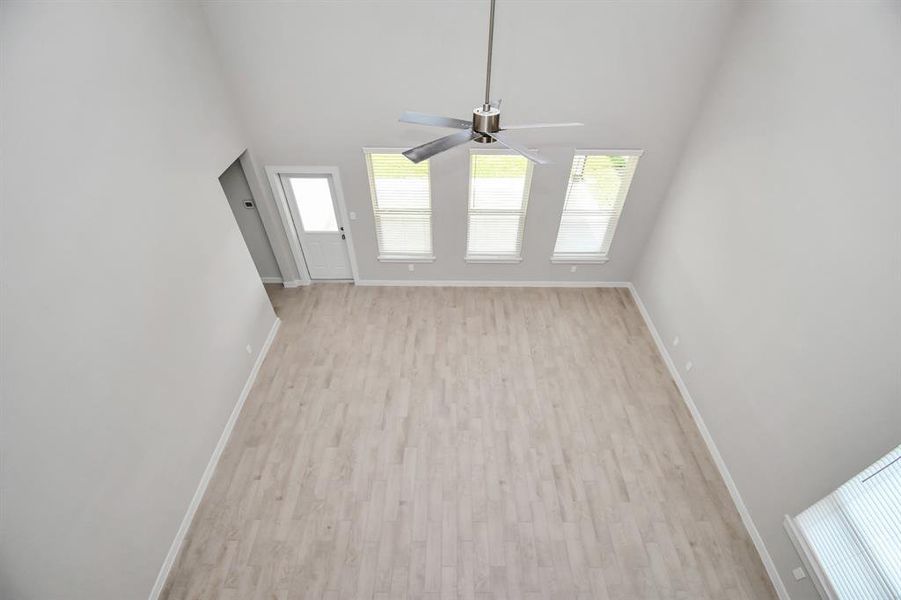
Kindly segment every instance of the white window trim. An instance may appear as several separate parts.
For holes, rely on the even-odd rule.
[[[608,262],[610,258],[606,255],[598,254],[572,254],[560,253],[562,254],[553,255],[550,259],[550,263],[561,264],[604,264]]]
[[[470,215],[471,211],[472,185],[473,180],[472,173],[472,155],[507,155],[522,156],[518,153],[508,149],[486,148],[470,148],[468,167],[468,175],[469,181],[467,199],[466,230],[466,254],[463,259],[468,263],[495,264],[517,264],[522,262],[522,255],[529,199],[531,192],[531,182],[533,174],[533,162],[527,159],[527,169],[524,193],[525,198],[522,209],[523,216],[519,234],[519,254],[511,254],[492,255],[484,254],[469,254]],[[497,211],[508,215],[512,211]],[[481,212],[492,212],[490,211],[477,211]]]
[[[606,253],[587,253],[583,254],[563,253],[553,253],[549,261],[556,264],[604,264],[609,262],[610,250]],[[566,197],[572,170],[572,164],[577,155],[593,156],[598,155],[606,156],[610,155],[642,157],[645,151],[641,149],[582,149],[576,148],[569,162],[570,167],[567,177],[566,189],[564,190],[563,207],[565,207]],[[564,213],[562,208],[557,229],[557,236],[559,236],[560,225]],[[623,211],[625,208],[625,201],[628,197],[628,192],[634,179],[634,175],[623,203]],[[613,232],[615,237],[616,226]],[[617,216],[617,228],[619,219]]]
[[[430,255],[411,255],[389,254],[385,255],[381,254],[377,256],[377,261],[389,263],[431,263],[435,261],[435,257],[434,254]]]
[[[429,224],[430,245],[432,249],[432,254],[415,254],[411,255],[383,253],[380,252],[376,259],[380,262],[391,263],[431,263],[435,261],[434,248],[434,235],[432,219],[432,194],[431,165],[429,171],[429,192],[428,196],[429,204],[428,213],[430,217]],[[364,165],[366,169],[367,183],[370,189],[370,206],[373,218],[373,226],[376,227],[377,218],[375,212],[376,201],[374,188],[371,183],[371,178],[369,154],[401,154],[407,149],[401,148],[375,147],[363,147]],[[381,249],[376,228],[376,236],[377,248]],[[417,212],[415,211],[402,211],[406,212]]]
[[[800,558],[808,576],[819,594],[825,600],[840,600],[820,567],[819,562],[814,556],[809,546],[790,515],[785,515],[783,523],[783,526],[789,538]]]
[[[464,260],[468,263],[482,263],[505,264],[516,264],[522,262],[522,256],[494,255],[467,255]]]

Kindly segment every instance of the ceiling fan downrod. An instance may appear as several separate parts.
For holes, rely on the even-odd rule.
[[[538,164],[548,164],[548,160],[543,158],[516,142],[507,135],[506,130],[557,127],[582,126],[582,123],[541,123],[500,127],[500,102],[492,103],[490,93],[493,50],[493,41],[495,14],[495,0],[490,0],[490,7],[484,104],[474,107],[471,120],[466,120],[408,111],[403,113],[399,120],[406,123],[454,129],[458,132],[424,143],[401,153],[414,163],[419,163],[447,150],[473,141],[481,143],[498,143]]]
[[[487,60],[486,79],[485,94],[483,108],[484,111],[489,111],[491,107],[490,90],[492,62],[493,46],[494,21],[495,17],[495,0],[490,0],[489,31],[488,39]]]
[[[481,108],[477,107],[473,111],[472,128],[475,134],[473,140],[479,143],[492,143],[496,141],[490,134],[500,131],[500,108],[492,105],[490,91],[493,48],[494,19],[495,15],[495,0],[490,0],[489,28],[488,37],[487,60],[484,104]]]

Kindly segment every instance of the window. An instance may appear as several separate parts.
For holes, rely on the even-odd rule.
[[[430,181],[429,161],[413,164],[398,151],[383,151],[365,150],[366,155],[376,232],[379,250],[379,261],[434,261],[432,248]]]
[[[520,262],[522,241],[533,164],[521,155],[505,151],[475,151],[471,152],[471,172],[468,214],[467,260],[473,262]]]
[[[606,262],[608,253],[639,157],[641,152],[594,152],[577,150],[573,160],[565,201],[552,260],[556,262]]]
[[[893,599],[901,598],[901,445],[832,493],[794,518],[795,535],[802,538],[800,547],[805,549],[806,557],[818,572],[827,597],[856,600]]]

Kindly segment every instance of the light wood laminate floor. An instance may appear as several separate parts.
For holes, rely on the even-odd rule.
[[[283,324],[226,449],[161,597],[169,599],[469,598],[758,599],[775,597],[758,557],[693,422],[665,368],[629,292],[625,289],[385,288],[333,284],[269,291]]]

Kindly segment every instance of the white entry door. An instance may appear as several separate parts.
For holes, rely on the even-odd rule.
[[[308,175],[282,174],[280,178],[294,223],[310,278],[314,280],[352,279],[352,275],[343,223],[338,215],[334,186],[331,176],[314,174]]]

